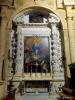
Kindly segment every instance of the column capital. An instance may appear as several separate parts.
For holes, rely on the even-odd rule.
[[[64,19],[69,20],[73,20],[73,16],[68,16]]]

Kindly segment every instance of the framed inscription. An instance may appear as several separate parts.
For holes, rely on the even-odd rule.
[[[64,0],[64,5],[75,5],[75,0]]]

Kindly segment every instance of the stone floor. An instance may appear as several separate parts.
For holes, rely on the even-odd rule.
[[[19,95],[21,94],[17,94],[16,96],[16,100],[58,100],[58,95],[54,93],[55,94],[50,94],[50,95],[47,93],[26,93],[22,96]]]

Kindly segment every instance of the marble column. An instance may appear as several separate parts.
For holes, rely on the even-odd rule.
[[[22,54],[24,51],[23,47],[23,43],[21,42],[23,42],[22,37],[22,29],[21,25],[18,25],[17,30],[17,53],[16,66],[17,74],[18,76],[22,76],[23,68],[23,62],[24,58],[23,60],[23,54]]]
[[[52,61],[54,69],[54,78],[60,79],[64,79],[63,65],[62,61],[63,63],[62,58],[62,52],[61,48],[62,50],[61,40],[60,33],[61,35],[60,31],[57,26],[58,23],[54,23],[53,25],[52,23],[52,40],[51,41],[53,44],[52,48],[51,46],[52,52],[51,50],[52,54]],[[64,48],[63,47],[63,49],[64,49]],[[60,77],[59,78],[59,76],[60,76]]]

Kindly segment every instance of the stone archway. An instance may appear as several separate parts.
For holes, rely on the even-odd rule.
[[[10,55],[11,53],[11,62],[12,62],[10,67],[12,66],[14,71],[15,68],[14,67],[16,67],[16,71],[19,72],[20,72],[18,76],[22,76],[20,77],[24,79],[22,80],[32,80],[30,79],[35,80],[35,79],[38,80],[42,80],[42,77],[43,79],[43,80],[62,80],[60,81],[64,80],[64,73],[63,69],[64,65],[63,61],[62,57],[63,59],[63,51],[65,50],[61,48],[64,48],[63,43],[61,36],[63,36],[62,31],[62,27],[61,22],[59,17],[52,12],[48,12],[46,9],[45,12],[42,8],[41,12],[39,8],[37,9],[28,10],[27,12],[22,12],[16,15],[13,20],[13,25],[12,25],[13,27],[12,31],[11,36],[12,45],[14,45],[14,41],[16,41],[16,35],[18,38],[18,42],[16,42],[17,48],[15,47],[16,48],[18,53],[17,54],[17,60],[16,58],[17,62],[16,63],[14,62],[15,58],[15,57],[12,56],[12,49],[14,52],[14,46],[11,46]],[[32,75],[28,73],[28,76],[26,76],[26,75],[22,77],[23,70],[24,52],[24,45],[23,40],[24,42],[23,38],[26,36],[34,36],[32,37],[39,36],[37,37],[42,36],[47,36],[49,37],[50,44],[49,42],[50,46],[50,61],[51,71],[50,73],[46,73],[42,74],[43,75],[43,76],[41,76],[41,74],[37,74],[38,77],[36,79],[36,75],[32,74]],[[43,19],[44,20],[40,22],[39,17],[38,19],[39,23],[35,22],[36,21],[29,22],[30,19],[29,18],[31,14],[39,14],[37,15],[41,14]],[[41,36],[41,32],[43,32],[43,33]],[[12,63],[14,63],[13,67],[12,65]],[[40,28],[41,30],[38,29]],[[37,33],[38,31],[38,35]],[[13,38],[14,36],[15,38]],[[13,62],[12,60],[13,58]],[[44,76],[45,77],[43,78],[43,77]],[[21,59],[18,59],[19,58]]]

